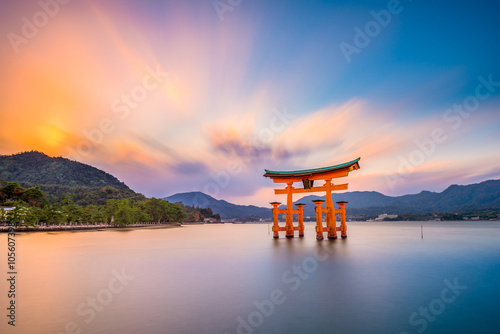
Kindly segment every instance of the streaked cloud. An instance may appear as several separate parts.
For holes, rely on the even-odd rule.
[[[6,38],[0,43],[0,114],[0,154],[36,149],[55,156],[62,155],[105,169],[136,190],[151,196],[165,196],[176,192],[212,189],[213,195],[242,203],[266,205],[272,195],[272,184],[262,176],[264,169],[299,169],[326,166],[361,157],[361,168],[349,178],[350,190],[375,190],[395,195],[427,189],[443,189],[449,184],[499,177],[497,165],[499,109],[498,89],[455,129],[442,118],[445,111],[474,93],[479,75],[491,75],[500,82],[499,49],[488,41],[474,40],[480,56],[468,50],[459,54],[447,44],[423,54],[404,35],[418,32],[433,40],[433,32],[413,22],[413,16],[428,9],[427,4],[415,5],[414,12],[405,12],[407,25],[391,25],[386,36],[377,40],[377,47],[367,47],[361,56],[348,65],[338,49],[339,36],[351,36],[353,25],[366,15],[360,8],[372,8],[372,2],[356,7],[346,16],[344,7],[315,5],[284,5],[268,2],[242,3],[230,18],[221,22],[211,4],[185,0],[157,2],[107,1],[70,2],[16,54]],[[0,3],[0,33],[19,32],[23,18],[39,10],[37,2]],[[402,161],[411,159],[437,128],[442,128],[446,140],[437,144],[410,173],[401,171]],[[132,107],[125,102],[143,83],[152,70],[167,74]],[[401,176],[404,180],[392,188],[387,180],[387,173]],[[428,24],[454,24],[453,17],[444,14],[441,21]],[[473,6],[476,12],[486,15],[479,7]],[[470,29],[481,31],[472,23]],[[399,36],[397,43],[389,36]]]

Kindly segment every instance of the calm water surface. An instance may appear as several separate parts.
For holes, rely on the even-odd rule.
[[[121,231],[36,233],[17,236],[18,277],[17,324],[15,328],[6,325],[7,287],[3,278],[0,300],[2,307],[1,333],[209,333],[476,333],[500,333],[500,222],[424,223],[424,240],[420,234],[420,222],[414,223],[349,223],[349,239],[317,242],[314,237],[314,225],[307,225],[305,238],[272,240],[268,225],[252,224],[201,225],[166,229],[142,229]],[[0,243],[2,251],[0,262],[4,278],[7,272],[6,235],[2,233]]]

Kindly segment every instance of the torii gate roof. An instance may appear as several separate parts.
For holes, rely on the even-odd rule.
[[[273,171],[265,169],[265,173],[264,176],[272,178],[277,177],[295,177],[302,178],[313,175],[327,173],[343,169],[349,169],[353,167],[352,169],[359,169],[359,163],[360,158],[344,163],[327,167],[312,169],[301,170],[293,171]]]

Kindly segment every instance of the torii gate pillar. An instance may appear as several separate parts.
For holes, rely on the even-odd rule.
[[[346,216],[346,212],[345,205],[349,202],[341,201],[336,203],[340,206],[341,216],[341,227],[340,229],[342,238],[347,238],[347,233]]]
[[[287,199],[286,220],[286,238],[293,238],[294,236],[293,215],[293,199],[292,195],[293,189],[293,182],[287,182],[287,188],[286,186],[287,195]]]

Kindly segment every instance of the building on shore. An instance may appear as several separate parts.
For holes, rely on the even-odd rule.
[[[385,214],[380,214],[376,219],[375,217],[375,221],[382,221],[386,219],[386,218],[391,219],[395,219],[399,216],[397,215],[391,215],[384,213]]]

